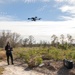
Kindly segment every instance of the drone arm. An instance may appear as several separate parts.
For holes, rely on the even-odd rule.
[[[41,20],[41,18],[38,19]]]
[[[31,18],[28,18],[29,21]]]

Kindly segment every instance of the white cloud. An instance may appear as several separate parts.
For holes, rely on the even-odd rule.
[[[18,19],[14,17],[9,15],[0,15],[0,21],[14,21]]]
[[[62,2],[70,4],[75,4],[75,0],[54,0],[57,2],[61,3]]]
[[[63,12],[75,13],[75,0],[56,0],[54,1],[59,2],[58,6],[60,3],[59,9]],[[67,3],[69,3],[70,4],[65,4]],[[61,3],[64,2],[63,4]],[[66,2],[66,3],[65,3],[65,2]]]
[[[25,21],[15,21],[17,22],[13,21],[9,21],[11,22],[5,21],[1,21],[0,24],[0,30],[10,30],[11,32],[15,32],[20,34],[24,36],[25,34],[25,36],[34,35],[32,36],[36,37],[36,39],[40,40],[44,40],[42,39],[50,41],[48,40],[50,40],[50,36],[54,34],[58,36],[58,35],[62,34],[66,35],[64,34],[69,34],[74,35],[75,33],[75,29],[72,27],[75,27],[75,20],[73,21],[56,21],[58,22],[50,21],[41,21],[33,22],[27,21],[29,22]],[[49,37],[46,37],[47,36]]]
[[[72,14],[73,12],[75,15],[75,6],[63,5],[65,6],[60,7],[59,9],[63,12],[67,12]]]
[[[75,16],[73,15],[72,17],[68,16],[60,16],[59,20],[60,19],[67,20],[72,21],[70,20],[75,20]]]
[[[9,17],[5,17],[1,16],[3,17],[0,16],[0,21],[8,21],[13,20]]]
[[[75,20],[75,0],[55,0],[57,2],[58,8],[63,13],[64,13],[64,15],[60,16],[63,20]],[[66,16],[65,14],[67,14]],[[65,15],[65,16],[64,15]]]
[[[15,16],[8,15],[8,13],[6,12],[0,12],[0,21],[13,21],[20,20]]]
[[[22,21],[18,22],[19,21],[13,22],[15,21],[11,22],[13,21],[8,22],[4,21],[2,22],[1,20],[0,25],[0,30],[11,30],[11,31],[19,33],[23,35],[45,35],[58,34],[70,33],[74,33],[75,31],[75,30],[74,30],[70,28],[75,27],[75,22],[71,21],[67,21],[61,22],[63,21],[55,22],[53,21],[49,22],[51,21],[47,21],[43,22],[45,21],[30,22],[24,22],[26,21],[20,22]]]

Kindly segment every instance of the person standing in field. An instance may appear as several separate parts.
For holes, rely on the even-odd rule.
[[[11,47],[9,42],[8,41],[5,47],[7,59],[8,66],[10,64],[9,61],[9,56],[11,59],[11,63],[13,66],[14,62],[13,64],[13,58],[12,51],[13,51],[12,47]]]

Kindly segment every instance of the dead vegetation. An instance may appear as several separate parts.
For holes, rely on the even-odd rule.
[[[4,70],[4,68],[2,67],[0,67],[0,75],[2,75]]]

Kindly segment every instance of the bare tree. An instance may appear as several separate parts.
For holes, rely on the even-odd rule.
[[[61,42],[62,46],[64,44],[64,40],[65,38],[63,34],[60,35]]]
[[[51,41],[52,46],[55,46],[58,41],[58,37],[56,35],[52,35],[51,37],[52,39],[52,43]]]
[[[33,45],[35,41],[34,42],[34,38],[31,34],[29,37],[29,46],[32,47],[32,45]]]
[[[26,37],[23,41],[23,45],[24,47],[27,46],[27,45],[29,41],[28,37],[27,39]]]
[[[16,33],[13,33],[11,36],[10,40],[13,47],[14,47],[18,46],[21,40],[20,35]]]
[[[71,46],[74,40],[70,34],[67,34],[68,42],[70,46]]]
[[[4,47],[6,42],[10,37],[10,32],[6,31],[2,31],[0,34],[0,47]]]

